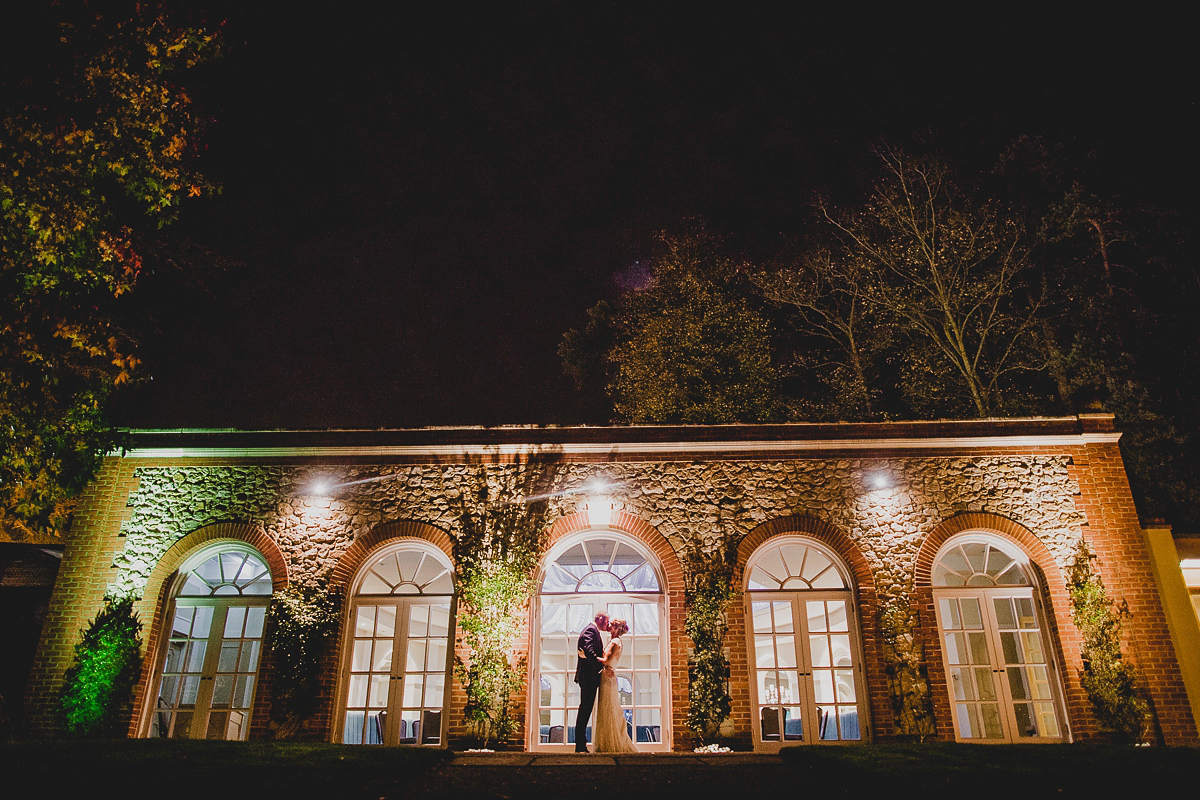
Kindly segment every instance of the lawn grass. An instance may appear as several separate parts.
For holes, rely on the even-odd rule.
[[[794,747],[781,750],[781,756],[795,771],[816,777],[823,784],[833,775],[853,775],[857,787],[864,790],[916,784],[937,791],[965,792],[970,796],[1057,796],[1103,798],[1119,796],[1136,798],[1158,789],[1192,785],[1200,769],[1200,749],[1081,744],[1031,745],[1001,745],[931,743],[904,745],[893,744],[858,747]]]
[[[470,765],[450,764],[452,752],[414,748],[375,748],[319,744],[125,740],[109,742],[59,740],[0,744],[1,796],[6,798],[161,794],[174,800],[201,797],[450,799],[583,798],[660,799],[678,796],[748,800],[752,797],[820,798],[857,797],[884,800],[911,796],[991,798],[1140,798],[1155,792],[1177,792],[1192,785],[1200,771],[1200,748],[1123,747],[1085,744],[988,746],[944,743],[785,748],[778,759],[636,757],[605,766],[582,759],[561,765],[499,766],[475,759]]]
[[[97,741],[58,740],[0,744],[0,774],[4,775],[4,787],[22,790],[22,794],[3,792],[7,797],[106,797],[115,792],[132,796],[157,795],[174,798],[211,797],[366,797],[399,796],[407,786],[452,757],[447,751],[423,748],[370,748],[324,744],[139,740]]]

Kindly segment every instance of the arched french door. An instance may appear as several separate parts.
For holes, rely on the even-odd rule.
[[[855,742],[865,739],[866,706],[856,608],[846,569],[834,552],[808,538],[788,535],[772,538],[751,555],[746,568],[747,581],[745,594],[748,642],[753,670],[753,738],[756,749],[771,751],[785,744]]]
[[[937,618],[957,740],[988,742],[1054,741],[1066,738],[1060,704],[1061,691],[1028,558],[1012,544],[991,535],[967,533],[951,538],[939,551],[934,561],[933,581]]]
[[[342,663],[340,704],[335,740],[348,744],[409,745],[443,746],[449,721],[444,712],[448,698],[454,614],[453,575],[449,559],[438,548],[418,540],[409,540],[387,547],[372,557],[354,581],[349,613],[349,627]]]
[[[601,611],[628,622],[630,629],[625,636],[622,660],[617,669],[617,685],[630,734],[640,751],[660,751],[670,749],[669,706],[668,616],[660,564],[650,551],[633,537],[612,530],[592,530],[565,538],[548,552],[540,581],[534,621],[533,686],[538,687],[531,695],[531,749],[546,751],[573,749],[575,717],[580,698],[579,688],[574,682],[579,632]]]
[[[258,672],[266,613],[272,589],[272,577],[261,554],[247,545],[228,542],[202,549],[184,562],[174,583],[170,608],[163,618],[171,623],[155,678],[154,705],[144,734],[150,738],[181,738],[231,740],[244,740],[248,733]]]

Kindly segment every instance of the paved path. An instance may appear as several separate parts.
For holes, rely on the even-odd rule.
[[[795,771],[777,756],[745,753],[700,755],[689,754],[583,755],[516,752],[488,754],[458,753],[450,762],[403,788],[403,792],[384,794],[389,798],[448,800],[452,798],[515,800],[529,798],[538,800],[639,799],[664,800],[678,796],[701,798],[743,798],[759,794],[774,795],[794,784]]]
[[[677,753],[651,753],[627,755],[595,754],[551,754],[520,752],[500,752],[496,753],[459,753],[450,761],[450,766],[471,767],[534,767],[565,766],[582,768],[607,765],[670,767],[730,766],[780,764],[782,759],[776,755],[745,753],[711,754]]]

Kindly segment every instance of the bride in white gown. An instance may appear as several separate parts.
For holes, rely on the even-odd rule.
[[[619,662],[623,648],[621,637],[628,629],[628,625],[624,620],[614,619],[609,622],[610,641],[601,660],[605,665],[601,677],[596,713],[595,752],[620,753],[634,753],[638,752],[628,733],[626,719],[620,705],[620,698],[614,669]]]

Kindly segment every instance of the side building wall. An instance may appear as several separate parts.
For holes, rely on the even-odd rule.
[[[580,510],[584,488],[597,476],[609,482],[617,516],[657,537],[682,566],[742,549],[726,641],[734,710],[724,733],[733,740],[751,740],[751,674],[746,651],[741,569],[750,551],[772,533],[793,532],[824,536],[855,571],[873,741],[916,736],[955,739],[932,600],[919,565],[933,538],[966,528],[994,531],[1021,546],[1045,576],[1050,627],[1059,661],[1070,736],[1081,741],[1101,735],[1079,682],[1081,641],[1070,617],[1064,579],[1081,538],[1096,552],[1098,570],[1112,596],[1129,604],[1126,653],[1142,669],[1157,717],[1156,738],[1170,744],[1196,743],[1196,730],[1116,442],[1093,445],[923,452],[915,445],[902,453],[785,455],[775,452],[724,458],[699,453],[617,460],[562,458],[552,466],[555,495],[544,519],[547,529]],[[484,489],[495,502],[506,499],[525,469],[507,458],[472,464],[463,459],[391,461],[344,458],[325,461],[110,458],[85,496],[74,521],[29,686],[28,718],[36,732],[53,731],[55,699],[80,632],[109,594],[134,594],[148,644],[156,641],[162,622],[164,556],[186,537],[227,524],[269,543],[281,561],[275,586],[345,586],[345,554],[358,542],[384,541],[420,527],[442,534],[451,549],[470,499]],[[894,710],[887,669],[897,659],[910,661],[928,681],[924,689],[934,713],[932,731],[917,730]],[[323,711],[297,735],[323,741],[331,737],[340,646],[326,658],[330,672],[321,700]],[[686,680],[689,642],[682,626],[682,609],[672,600],[672,684]],[[689,749],[694,743],[686,730],[687,686],[671,685],[674,748]],[[269,653],[255,706],[252,737],[271,737]],[[463,689],[455,680],[451,692],[451,740],[467,735]],[[313,496],[307,487],[318,477],[332,478],[344,488],[331,499]],[[145,705],[154,658],[150,658],[138,702]],[[872,489],[870,477],[886,473],[890,488]],[[517,647],[529,656],[529,635]]]

